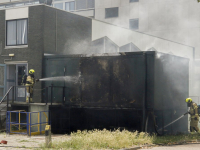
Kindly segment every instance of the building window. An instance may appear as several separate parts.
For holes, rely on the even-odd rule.
[[[129,29],[134,30],[140,29],[139,28],[139,19],[138,18],[136,19],[130,19],[129,22]]]
[[[17,3],[14,5],[18,7],[19,6],[23,6],[25,4],[23,3]]]
[[[1,4],[0,9],[4,9],[5,7],[6,6],[2,5]]]
[[[13,4],[9,4],[4,6],[7,8],[12,7],[13,7]]]
[[[139,0],[130,0],[130,3],[135,2],[139,2]]]
[[[106,8],[105,11],[105,18],[109,18],[118,17],[118,7],[113,7],[115,8]]]
[[[11,20],[6,22],[7,24],[7,36],[6,45],[8,46],[23,45],[27,45],[27,31],[28,25],[27,27],[28,19],[21,19],[19,20]]]
[[[87,0],[87,8],[89,9],[90,8],[94,8],[95,7],[95,3],[94,0]]]
[[[89,9],[94,8],[94,4],[95,4],[94,0],[76,0],[76,10],[87,9]]]
[[[55,2],[54,7],[59,9],[63,9],[63,3],[56,3]]]
[[[66,2],[65,5],[65,10],[68,11],[74,11],[75,9],[75,2],[74,1],[72,2]]]

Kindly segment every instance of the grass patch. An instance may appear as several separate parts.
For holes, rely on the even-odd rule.
[[[179,134],[177,135],[171,135],[159,136],[155,136],[153,142],[155,144],[169,145],[176,144],[180,144],[188,142],[192,142],[199,141],[200,139],[200,135],[198,134]]]
[[[139,133],[137,131],[135,132],[130,132],[126,130],[120,131],[121,130],[110,131],[105,129],[103,130],[83,131],[77,131],[76,133],[72,133],[70,137],[70,138],[66,136],[62,138],[62,141],[57,141],[52,143],[52,148],[59,149],[115,149],[128,148],[136,145],[151,144],[153,143],[153,136],[149,136],[148,134],[143,132]]]
[[[53,140],[52,147],[53,149],[74,150],[83,150],[87,149],[88,150],[99,149],[103,150],[104,149],[120,149],[133,147],[139,145],[151,144],[162,145],[166,145],[181,144],[189,142],[193,142],[200,141],[200,135],[198,134],[190,135],[192,134],[190,134],[167,135],[163,136],[149,135],[148,133],[140,132],[130,132],[126,130],[121,131],[119,130],[111,131],[104,129],[104,130],[82,131],[78,131],[75,133],[71,133],[70,137],[69,135],[64,136],[58,140],[56,141]],[[43,144],[43,149],[45,149],[45,147]]]

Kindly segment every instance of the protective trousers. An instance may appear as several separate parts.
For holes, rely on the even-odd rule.
[[[26,84],[26,92],[27,90],[26,102],[29,102],[29,96],[30,98],[30,102],[32,102],[33,94],[33,86],[30,86]]]
[[[190,131],[192,132],[197,131],[195,132],[199,132],[198,123],[199,120],[195,120],[194,118],[191,118],[190,125]]]

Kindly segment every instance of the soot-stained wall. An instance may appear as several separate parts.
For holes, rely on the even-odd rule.
[[[68,68],[67,75],[72,76],[77,76],[81,73],[80,81],[74,84],[72,81],[68,82],[60,81],[51,81],[45,82],[47,86],[52,84],[55,86],[62,86],[59,88],[56,87],[52,89],[53,97],[49,92],[49,98],[52,97],[53,102],[59,102],[65,104],[67,107],[72,106],[78,108],[88,108],[93,109],[102,108],[110,108],[115,109],[119,108],[124,109],[133,109],[143,111],[140,118],[144,122],[146,118],[145,115],[149,116],[148,114],[152,112],[157,123],[158,129],[163,127],[186,112],[187,108],[184,100],[188,95],[188,85],[189,60],[187,59],[167,54],[158,53],[153,51],[151,52],[131,52],[116,56],[99,56],[87,57],[75,55],[71,56],[51,56],[45,57],[45,72],[44,77],[59,76],[64,73],[63,68]],[[188,128],[187,121],[187,116],[178,121],[173,125],[166,128],[163,132],[169,133],[186,132]],[[148,128],[154,129],[154,125],[150,122],[154,120],[149,118]],[[65,89],[63,96],[63,87],[66,86]]]

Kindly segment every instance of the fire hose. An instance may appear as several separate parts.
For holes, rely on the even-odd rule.
[[[147,132],[147,128],[149,116],[152,115],[153,119],[154,126],[155,132],[159,135],[163,135],[163,133],[159,133],[158,131],[165,128],[170,125],[174,123],[189,113],[189,112],[184,113],[184,114],[170,123],[159,129],[157,129],[158,125],[157,127],[155,116],[153,112],[149,112],[148,116],[147,116],[145,128],[145,132]]]

